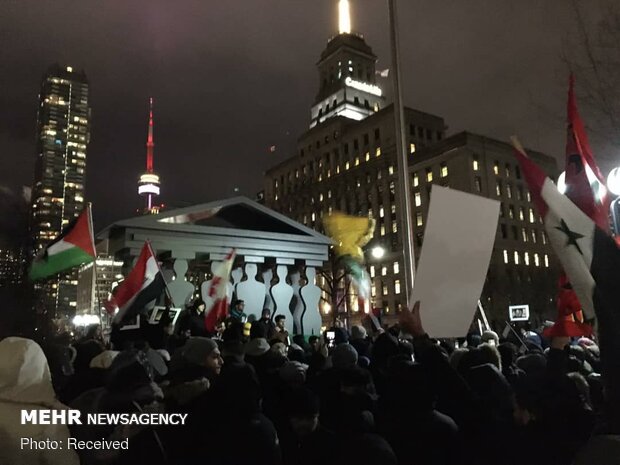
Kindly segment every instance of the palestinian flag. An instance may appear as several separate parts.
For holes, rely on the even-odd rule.
[[[89,204],[72,223],[34,259],[29,272],[30,280],[39,280],[86,263],[92,262],[97,258],[94,244],[91,209]]]
[[[236,253],[235,249],[231,249],[223,261],[215,266],[213,270],[213,276],[211,280],[206,298],[207,307],[205,310],[205,328],[211,333],[213,333],[218,322],[226,318],[228,314],[227,285],[228,287],[230,273],[231,273]]]
[[[603,369],[603,375],[608,395],[609,409],[616,434],[620,431],[620,251],[614,239],[568,198],[560,193],[555,185],[533,161],[529,159],[517,141],[513,139],[517,157],[534,202],[543,219],[549,239],[564,269],[577,296],[586,320],[594,320],[598,321],[598,331]]]
[[[146,242],[134,267],[126,278],[115,290],[112,296],[105,304],[106,308],[109,313],[115,313],[114,322],[119,324],[134,317],[136,315],[142,312],[147,305],[154,300],[159,298],[166,288],[165,281],[157,260],[149,243]]]

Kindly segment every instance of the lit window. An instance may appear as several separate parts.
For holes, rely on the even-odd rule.
[[[416,145],[414,143],[410,143],[410,153],[414,153],[416,150]]]
[[[537,242],[537,235],[536,230],[532,229],[531,232],[531,234],[532,242],[535,243]]]
[[[336,167],[336,173],[339,174],[340,172],[340,167],[338,164]]]
[[[370,153],[368,152],[366,152],[365,157],[365,161],[369,161],[370,159]]]
[[[506,194],[508,198],[512,198],[512,188],[510,184],[508,183],[507,182],[506,189]]]
[[[324,197],[322,193],[319,195],[319,201],[322,202],[323,202]]]
[[[519,219],[522,221],[524,221],[524,218],[525,212],[523,207],[520,207],[519,210]]]
[[[515,251],[514,254],[514,262],[517,266],[519,263],[519,255],[518,251]]]
[[[384,210],[383,206],[380,206],[379,211],[379,217],[382,218],[384,217]]]
[[[395,204],[391,204],[391,213],[394,214],[396,213],[396,206]]]
[[[381,225],[380,230],[380,234],[381,236],[385,236],[386,230],[385,231],[385,226],[383,225]]]
[[[397,233],[397,221],[393,220],[392,223],[392,231],[393,233]]]
[[[376,296],[376,287],[373,283],[371,286],[371,296],[374,297]]]
[[[381,149],[382,148],[378,147],[377,146],[375,154],[377,158],[378,157],[380,156],[382,152],[381,153]]]
[[[350,166],[350,163],[347,161],[345,164],[345,170],[349,170]]]
[[[400,285],[400,280],[395,280],[394,285],[395,294],[400,294],[401,290]]]
[[[531,202],[531,196],[529,191],[526,192],[526,197],[528,202]]]
[[[442,178],[448,176],[448,168],[446,163],[445,162],[441,164],[441,168],[440,175]]]
[[[389,175],[393,175],[394,173],[394,168],[391,164],[388,169],[388,171]]]
[[[331,190],[328,190],[328,195],[327,193],[328,198],[331,198],[332,196]]]
[[[420,212],[416,213],[416,225],[418,226],[422,226],[423,224],[422,214],[423,213]]]
[[[524,264],[527,266],[531,265],[530,264],[529,258],[529,254],[528,252],[524,252]]]
[[[359,166],[360,162],[360,158],[358,157],[356,157],[355,160],[355,166]]]
[[[399,262],[394,262],[393,265],[393,270],[394,274],[398,274],[399,272]]]
[[[383,284],[382,287],[382,293],[384,296],[388,295],[388,288],[386,284]]]
[[[277,202],[278,198],[278,194],[275,195],[275,199]]]
[[[545,267],[549,267],[549,258],[547,254],[545,254],[544,257],[544,265]]]
[[[370,268],[370,275],[373,279],[375,276],[375,267],[373,264]]]
[[[494,162],[493,171],[495,175],[499,175],[499,165],[498,161],[496,161]]]
[[[382,276],[386,276],[387,274],[387,266],[382,266],[381,270],[381,274]]]
[[[327,173],[327,177],[330,178],[331,176],[331,169],[328,169]]]
[[[377,180],[383,179],[382,178],[382,171],[380,170],[378,170],[377,175]]]
[[[505,166],[505,173],[506,177],[510,177],[511,173],[510,172],[510,166],[511,165],[507,164]]]
[[[535,218],[534,214],[533,209],[530,208],[529,211],[529,219],[530,223],[534,223],[535,222]]]
[[[316,217],[315,213],[312,213],[311,218],[311,219],[313,223],[316,219]]]
[[[432,182],[433,180],[433,175],[432,170],[431,168],[427,168],[426,171],[426,176],[427,182]]]
[[[414,173],[413,178],[413,185],[414,187],[418,187],[419,185],[419,178],[417,173]]]
[[[536,252],[534,255],[534,263],[536,267],[539,267],[540,265],[539,256]]]
[[[477,192],[481,192],[482,191],[481,182],[481,178],[478,176],[476,176],[474,182],[475,180],[475,187]]]
[[[502,184],[500,180],[496,181],[496,194],[497,196],[501,196],[502,194]]]
[[[514,207],[511,205],[509,205],[509,209],[508,210],[510,219],[514,219]]]
[[[528,237],[527,232],[525,228],[521,228],[521,230],[522,238],[523,242],[528,242]]]
[[[421,206],[421,196],[420,192],[416,192],[414,196],[415,202],[415,206],[417,206],[417,207]]]
[[[474,171],[478,171],[479,169],[479,163],[478,158],[479,157],[475,156],[473,158],[473,169]]]
[[[507,264],[508,264],[508,252],[507,250],[503,250],[503,255],[504,263]]]
[[[545,231],[542,231],[541,233],[543,245],[544,244],[546,245],[548,242],[547,235]]]

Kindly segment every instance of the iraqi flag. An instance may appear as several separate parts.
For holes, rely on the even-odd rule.
[[[152,301],[159,298],[166,288],[164,278],[150,244],[146,242],[134,267],[124,281],[116,288],[114,293],[105,305],[109,313],[116,313],[114,320],[115,323],[120,323],[124,320],[130,319],[137,314],[141,313],[144,308]]]
[[[213,268],[213,274],[207,295],[208,300],[212,303],[205,311],[205,328],[211,333],[213,333],[218,322],[226,318],[228,311],[227,288],[236,253],[235,249],[231,249],[223,261]]]
[[[616,434],[620,432],[620,249],[610,235],[600,227],[567,197],[561,194],[555,185],[532,160],[528,158],[519,143],[513,138],[517,156],[534,202],[544,221],[544,225],[551,243],[567,275],[578,298],[586,320],[597,320],[604,380],[608,397],[610,418]]]
[[[29,271],[30,280],[42,279],[86,263],[92,262],[97,258],[94,244],[91,209],[89,204],[80,214],[56,239],[46,246],[34,260]]]

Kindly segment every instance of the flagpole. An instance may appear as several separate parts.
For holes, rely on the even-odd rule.
[[[406,304],[413,305],[412,294],[414,278],[416,271],[413,236],[412,209],[410,191],[410,185],[406,145],[405,132],[404,112],[402,98],[401,79],[399,65],[399,48],[396,0],[388,0],[390,40],[391,46],[392,79],[394,95],[394,101],[393,105],[395,129],[395,141],[397,156],[398,179],[401,223],[404,265],[403,269],[404,275]]]
[[[164,276],[156,256],[153,250],[150,240],[146,240],[146,242],[152,255],[155,259],[155,262],[158,268],[160,273]],[[167,298],[168,298],[172,308],[176,308],[170,292],[168,288],[167,283],[164,278],[164,288]]]

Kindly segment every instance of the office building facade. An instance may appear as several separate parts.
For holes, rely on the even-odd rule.
[[[37,155],[32,196],[31,232],[34,246],[34,253],[38,253],[61,233],[79,214],[85,206],[85,184],[87,153],[90,131],[89,85],[85,74],[74,70],[71,66],[63,67],[55,65],[49,68],[42,81],[40,90],[37,126]],[[49,281],[45,286],[49,299],[46,308],[59,316],[69,316],[76,308],[77,274],[73,272]]]

